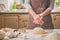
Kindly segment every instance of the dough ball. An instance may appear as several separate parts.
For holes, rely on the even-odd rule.
[[[33,33],[36,34],[45,34],[46,33],[44,29],[39,27],[37,27],[33,29]]]
[[[2,30],[6,32],[10,31],[10,28],[3,28],[0,30]]]

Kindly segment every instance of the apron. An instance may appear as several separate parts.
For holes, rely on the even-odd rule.
[[[44,24],[42,25],[38,24],[34,24],[33,21],[33,19],[31,15],[29,14],[28,27],[26,28],[32,29],[36,27],[41,27],[45,29],[53,29],[54,28],[52,22],[51,14],[47,14],[49,15],[43,17]],[[30,4],[32,8],[36,14],[40,14],[41,13],[48,8],[50,4],[50,0],[30,0]]]

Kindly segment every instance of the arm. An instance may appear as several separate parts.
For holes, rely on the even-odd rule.
[[[47,15],[50,14],[50,13],[54,6],[54,0],[51,0],[50,2],[50,6],[43,12],[39,15],[42,16],[42,17]]]
[[[35,15],[37,15],[32,8],[30,4],[30,0],[28,0],[27,4],[28,6],[28,10],[29,14],[33,17],[35,17]]]
[[[37,15],[33,10],[31,7],[29,10],[29,14],[33,17],[35,17]]]
[[[30,4],[30,0],[29,0],[27,4],[29,5],[28,8],[29,6],[28,10],[29,14],[33,17],[34,21],[37,17],[39,17],[39,15],[37,15],[33,9],[32,8]]]
[[[39,21],[35,19],[39,18],[39,15],[36,14],[30,5],[30,1],[27,2],[29,3],[27,3],[29,8],[28,9],[29,14],[31,15],[33,19],[33,23],[38,24],[40,24],[37,22]]]

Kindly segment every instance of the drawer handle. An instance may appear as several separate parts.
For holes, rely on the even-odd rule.
[[[54,21],[56,21],[56,18],[54,18]]]
[[[23,20],[23,22],[27,22],[27,20]]]

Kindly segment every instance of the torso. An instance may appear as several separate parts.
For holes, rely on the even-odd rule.
[[[49,1],[47,0],[30,0],[30,4],[33,10],[38,14],[42,12],[49,6],[50,0]]]
[[[48,9],[50,2],[50,0],[30,0],[30,4],[32,8],[36,13],[36,14],[40,14],[41,13],[45,10],[46,10],[47,7]],[[43,18],[44,24],[42,25],[38,24],[38,25],[33,23],[33,19],[31,15],[29,17],[28,28],[41,27],[45,29],[52,29],[53,27],[51,15],[50,14],[48,15]]]

